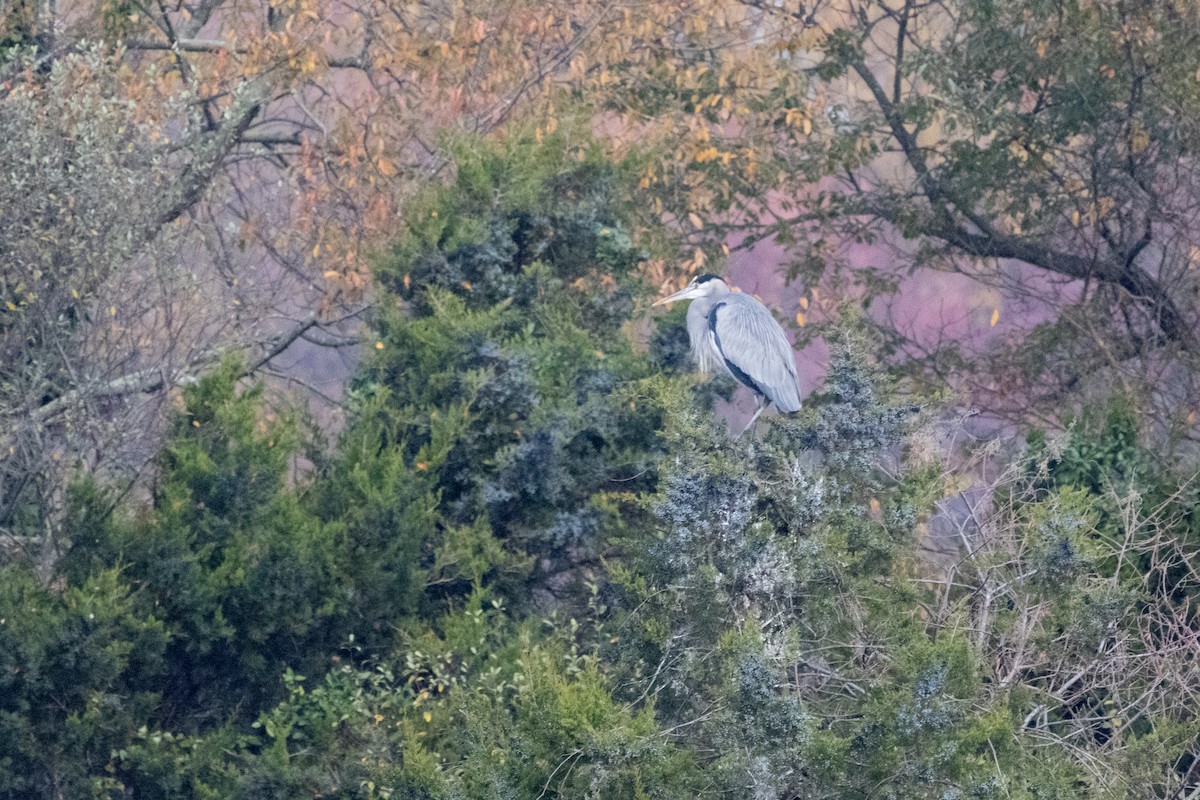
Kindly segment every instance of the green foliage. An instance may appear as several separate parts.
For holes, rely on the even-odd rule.
[[[90,795],[91,780],[102,773],[111,751],[151,718],[160,702],[156,689],[162,676],[162,655],[169,637],[162,623],[137,609],[137,599],[116,569],[101,570],[62,593],[48,590],[22,567],[5,567],[0,574],[0,795],[17,798]]]
[[[898,401],[857,333],[838,332],[826,381],[798,414],[762,420],[755,434],[732,440],[708,407],[716,387],[685,382],[669,315],[646,352],[625,331],[636,283],[619,169],[552,137],[544,146],[477,143],[460,151],[456,182],[426,196],[386,265],[374,347],[348,393],[348,420],[334,451],[297,469],[304,442],[295,418],[272,412],[233,358],[183,393],[146,502],[116,502],[99,482],[79,481],[69,502],[71,543],[48,587],[25,562],[0,570],[0,794],[13,797],[462,799],[487,798],[1068,798],[1166,795],[1182,785],[1200,727],[1191,700],[1195,683],[1190,491],[1145,449],[1127,408],[1085,416],[1062,438],[1039,437],[991,492],[953,565],[937,575],[916,549],[960,476],[941,460],[934,414]]]
[[[1191,473],[1183,470],[1148,446],[1131,401],[1118,396],[1099,407],[1090,407],[1070,423],[1065,437],[1050,441],[1043,432],[1034,431],[1029,436],[1028,469],[1038,477],[1038,487],[1048,492],[1066,493],[1073,489],[1082,495],[1076,504],[1087,507],[1080,513],[1096,516],[1089,528],[1095,531],[1090,538],[1120,540],[1158,535],[1159,531],[1142,527],[1142,517],[1156,517],[1167,521],[1172,535],[1181,547],[1190,547],[1200,540],[1200,489]],[[1186,569],[1167,567],[1161,571],[1166,592],[1192,595],[1200,589]],[[1139,569],[1123,577],[1138,583],[1145,572],[1159,570],[1149,562],[1154,558],[1148,553],[1141,555]],[[1080,545],[1060,545],[1064,559],[1080,549]],[[1116,569],[1115,561],[1110,559],[1097,565],[1108,570]]]
[[[376,271],[383,285],[424,312],[426,294],[432,289],[450,290],[463,298],[473,310],[487,308],[508,299],[520,313],[542,305],[547,295],[564,295],[571,300],[573,322],[603,335],[629,318],[637,283],[630,269],[645,256],[631,244],[629,223],[633,216],[631,167],[613,163],[589,137],[567,126],[537,142],[532,135],[513,135],[495,144],[466,138],[448,143],[457,171],[450,186],[430,189],[410,206],[392,255]]]
[[[538,557],[542,569],[557,571],[598,551],[606,529],[616,522],[600,499],[605,492],[642,490],[653,485],[653,465],[662,451],[655,435],[661,411],[638,385],[652,376],[652,368],[623,331],[638,283],[630,272],[639,258],[622,223],[621,169],[600,159],[595,148],[574,148],[561,133],[538,145],[523,136],[501,145],[460,146],[456,181],[415,205],[394,255],[379,269],[383,281],[411,304],[379,316],[379,346],[356,380],[354,392],[359,405],[349,436],[359,442],[379,441],[382,454],[401,450],[440,504],[435,525],[447,531],[490,531],[516,559],[524,552]]]
[[[1083,415],[1069,424],[1070,433],[1060,452],[1049,453],[1045,435],[1038,430],[1030,434],[1031,458],[1048,457],[1048,476],[1052,486],[1075,486],[1097,496],[1113,490],[1120,491],[1145,483],[1154,467],[1149,451],[1141,446],[1138,420],[1132,405],[1118,397],[1109,400],[1105,408],[1086,408]]]
[[[6,6],[0,17],[0,65],[4,64],[11,58],[13,53],[24,47],[28,47],[35,43],[35,33],[37,25],[37,5],[29,0],[20,0]]]
[[[105,519],[95,512],[83,515],[73,548],[60,565],[72,583],[100,569],[120,569],[144,611],[163,621],[171,635],[162,666],[164,719],[219,721],[239,709],[255,709],[278,694],[278,677],[287,665],[322,664],[325,652],[345,634],[334,623],[344,611],[345,587],[334,556],[335,528],[310,514],[287,484],[287,471],[296,440],[293,423],[263,417],[258,388],[238,393],[236,386],[242,366],[233,359],[184,393],[184,409],[175,418],[173,437],[163,454],[152,509],[144,519]]]
[[[677,408],[669,443],[678,458],[652,503],[659,530],[650,548],[629,542],[629,568],[614,572],[623,636],[613,655],[634,695],[649,697],[667,726],[687,726],[694,746],[717,755],[707,764],[711,778],[730,796],[924,797],[936,786],[977,786],[993,772],[989,748],[1004,748],[1012,723],[1007,712],[980,702],[979,670],[964,639],[952,636],[934,638],[913,613],[894,614],[896,608],[913,608],[917,598],[900,572],[920,515],[927,510],[937,479],[928,469],[912,468],[897,483],[878,469],[896,458],[912,409],[888,407],[857,345],[850,340],[834,359],[824,391],[794,420],[779,421],[762,441],[729,442],[704,418]]]

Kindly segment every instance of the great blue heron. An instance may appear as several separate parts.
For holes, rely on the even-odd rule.
[[[702,373],[718,368],[755,392],[758,409],[742,433],[750,428],[767,406],[773,403],[783,412],[795,412],[801,408],[800,388],[791,346],[784,332],[769,310],[760,302],[749,295],[733,292],[722,278],[711,273],[695,277],[687,287],[656,302],[656,306],[687,299],[692,301],[687,313],[687,327],[693,355]]]

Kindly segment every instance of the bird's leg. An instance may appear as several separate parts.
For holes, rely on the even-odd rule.
[[[756,403],[758,407],[755,413],[747,424],[739,434],[738,438],[745,434],[755,423],[764,410],[769,406],[770,402],[769,400],[763,401],[762,398],[756,395]]]

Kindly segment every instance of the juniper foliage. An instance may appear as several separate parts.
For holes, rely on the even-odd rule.
[[[836,337],[826,382],[797,415],[764,419],[755,435],[732,440],[710,407],[717,383],[700,383],[674,358],[668,316],[648,349],[624,328],[639,288],[623,170],[563,136],[461,148],[456,181],[425,196],[381,271],[375,347],[349,392],[347,423],[331,452],[313,458],[298,418],[272,410],[233,359],[184,393],[147,502],[116,498],[99,481],[77,483],[68,520],[71,544],[49,586],[16,554],[0,570],[0,790],[12,798],[552,798],[1004,798],[1161,797],[1194,786],[1195,707],[1191,488],[1146,450],[1132,417],[1105,412],[1057,437],[1034,437],[962,524],[963,548],[942,572],[921,550],[967,475],[943,458],[945,422],[888,385],[851,323]]]

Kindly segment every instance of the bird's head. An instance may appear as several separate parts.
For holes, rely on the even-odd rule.
[[[722,278],[713,274],[705,274],[696,277],[683,289],[655,302],[654,306],[666,305],[675,301],[708,296],[715,293],[729,292],[728,286]]]

